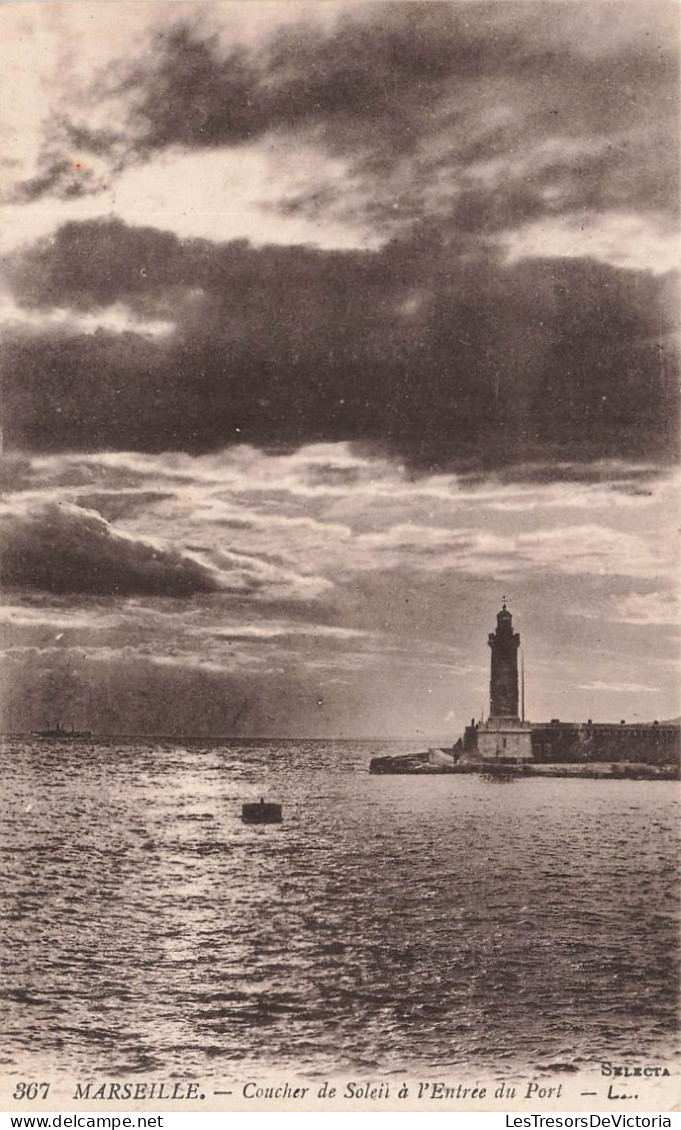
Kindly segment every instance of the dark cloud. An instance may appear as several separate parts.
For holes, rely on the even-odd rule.
[[[135,594],[181,596],[217,591],[222,587],[214,572],[191,557],[118,532],[96,512],[68,504],[43,505],[37,510],[21,507],[4,515],[0,557],[4,585],[40,589],[55,593],[108,594],[124,595]]]
[[[510,266],[472,240],[446,240],[437,232],[390,243],[380,252],[325,252],[301,248],[252,248],[244,241],[218,246],[106,220],[65,226],[54,239],[15,257],[7,266],[18,302],[39,309],[66,304],[82,312],[119,302],[143,316],[175,319],[176,333],[156,342],[132,333],[17,337],[4,348],[4,406],[7,439],[13,447],[206,451],[235,442],[291,446],[326,439],[376,443],[421,467],[615,457],[666,459],[675,451],[678,413],[673,318],[676,302],[675,280],[583,260],[525,260]]]
[[[199,285],[203,282],[201,265],[212,254],[212,245],[200,241],[180,242],[175,235],[152,228],[133,228],[116,219],[111,220],[64,224],[54,236],[41,241],[27,251],[20,251],[9,257],[5,265],[17,299],[24,305],[34,307],[58,306],[87,311],[110,305],[121,299],[132,302],[139,310],[151,308],[158,313],[163,299],[176,286]]]
[[[268,136],[294,137],[348,161],[350,174],[339,196],[336,185],[323,182],[281,206],[316,214],[320,209],[340,216],[363,209],[370,221],[393,232],[434,213],[461,230],[497,230],[541,213],[558,214],[580,208],[676,208],[678,200],[678,7],[670,2],[647,3],[644,14],[607,0],[591,3],[520,3],[387,3],[356,5],[330,26],[290,26],[256,47],[224,46],[224,36],[208,33],[204,19],[165,26],[140,58],[113,65],[91,96],[94,103],[116,95],[125,104],[120,128],[107,131],[89,128],[90,105],[84,105],[82,119],[52,123],[44,170],[20,190],[26,198],[50,191],[67,195],[102,188],[97,175],[75,176],[68,158],[76,147],[117,169],[175,145],[190,149],[242,145]],[[476,189],[488,199],[473,199]]]
[[[54,193],[64,199],[71,199],[98,191],[102,188],[102,183],[93,174],[91,170],[82,170],[69,158],[58,155],[44,157],[41,161],[40,171],[33,177],[21,182],[13,200],[18,203],[28,203]]]

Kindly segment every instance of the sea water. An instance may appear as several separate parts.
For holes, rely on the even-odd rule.
[[[402,750],[386,743],[314,741],[196,741],[141,739],[60,742],[7,739],[3,751],[2,891],[4,906],[2,1065],[9,1074],[37,1061],[53,1076],[225,1078],[253,1066],[316,1075],[352,1071],[382,1073],[518,1071],[589,1067],[606,1060],[658,1060],[669,1055],[676,1023],[678,788],[673,782],[537,779],[497,782],[474,776],[370,776],[370,756]],[[285,822],[274,827],[242,824],[241,804],[262,797],[282,803]]]

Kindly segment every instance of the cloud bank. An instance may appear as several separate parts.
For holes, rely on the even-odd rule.
[[[195,12],[165,10],[156,25],[142,29],[141,42],[80,91],[81,106],[71,96],[69,112],[54,118],[37,174],[20,184],[16,194],[24,201],[50,192],[72,197],[101,189],[111,173],[164,151],[244,148],[260,141],[320,149],[347,162],[348,174],[341,184],[323,180],[280,204],[289,211],[343,214],[361,208],[373,224],[390,232],[434,214],[459,232],[495,232],[544,215],[616,208],[673,210],[677,184],[678,142],[674,107],[665,96],[677,81],[678,12],[671,3],[648,3],[645,8],[611,4],[535,3],[373,3],[333,7],[327,20],[308,7],[307,20],[282,24],[274,13],[271,27],[246,40],[230,24],[230,7],[206,6]],[[74,163],[74,151],[88,158]]]
[[[45,239],[21,245],[3,259],[9,344],[4,360],[5,435],[9,445],[43,450],[114,449],[207,451],[243,441],[264,448],[350,440],[368,442],[422,469],[473,463],[488,467],[538,460],[591,461],[604,457],[670,460],[678,451],[678,285],[665,269],[678,220],[678,7],[663,0],[644,5],[524,2],[384,3],[270,6],[261,18],[244,4],[165,5],[137,14],[129,29],[86,5],[64,11],[49,50],[54,57],[67,32],[73,67],[51,75],[53,98],[32,177],[16,157],[12,214],[19,230],[32,215],[39,231],[46,200],[56,220]],[[195,192],[216,233],[245,208],[254,240],[179,236]],[[335,251],[285,242],[285,218],[323,243],[330,232],[365,235]],[[123,221],[117,201],[131,175],[138,177]],[[276,214],[281,247],[267,245],[268,218]],[[209,199],[192,179],[192,161],[211,185]],[[111,40],[95,52],[93,36],[99,25]],[[98,216],[77,209],[91,199]],[[149,216],[152,227],[129,220]]]
[[[13,445],[46,450],[108,448],[205,451],[231,442],[296,446],[316,441],[356,440],[378,445],[419,467],[474,464],[490,466],[540,459],[642,458],[650,451],[663,461],[675,452],[678,414],[677,350],[673,335],[675,280],[583,260],[532,260],[505,266],[496,253],[443,242],[440,236],[392,242],[380,252],[328,252],[299,248],[253,248],[243,242],[216,246],[112,220],[65,225],[53,239],[11,256],[5,265],[18,306],[46,315],[43,330],[11,336],[4,357],[6,438]],[[48,320],[57,304],[83,316],[114,307],[130,309],[132,321],[175,325],[174,333],[156,338],[133,332],[62,333]]]
[[[159,545],[115,531],[98,513],[65,503],[49,503],[37,509],[28,510],[18,505],[6,509],[2,517],[3,531],[0,555],[5,585],[19,585],[57,593],[76,592],[90,594],[125,594],[136,593],[187,596],[200,592],[211,592],[219,589],[220,581],[215,573],[187,554],[175,553]]]
[[[252,733],[389,733],[450,730],[452,709],[462,719],[486,700],[488,675],[486,635],[502,592],[509,594],[527,652],[528,697],[535,717],[623,717],[631,713],[630,692],[611,689],[602,700],[597,687],[647,686],[652,716],[674,715],[676,638],[668,619],[678,575],[678,555],[672,534],[679,484],[653,465],[603,463],[556,467],[559,477],[536,465],[502,472],[418,475],[398,462],[342,444],[316,444],[288,453],[265,453],[243,445],[199,456],[129,452],[65,453],[7,459],[6,585],[12,602],[1,626],[12,716],[30,726],[41,723],[53,702],[64,702],[84,725],[97,703],[97,727]],[[206,701],[205,714],[190,704]]]

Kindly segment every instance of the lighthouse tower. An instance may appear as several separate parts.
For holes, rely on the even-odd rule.
[[[497,624],[496,631],[489,634],[488,641],[491,652],[490,705],[490,718],[507,718],[518,719],[518,651],[520,644],[520,634],[513,632],[512,615],[508,610],[504,597],[502,609],[497,615]]]
[[[491,652],[490,695],[490,717],[477,729],[477,755],[486,761],[521,762],[532,760],[531,726],[519,717],[518,652],[520,644],[520,635],[513,631],[512,615],[508,609],[504,597],[501,610],[497,615],[497,628],[487,637]]]

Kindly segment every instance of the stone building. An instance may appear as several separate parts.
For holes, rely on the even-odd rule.
[[[541,763],[635,762],[644,764],[659,765],[677,764],[681,758],[681,728],[678,722],[629,723],[623,720],[619,723],[570,722],[562,722],[554,718],[550,723],[532,723],[532,745],[534,761]]]

